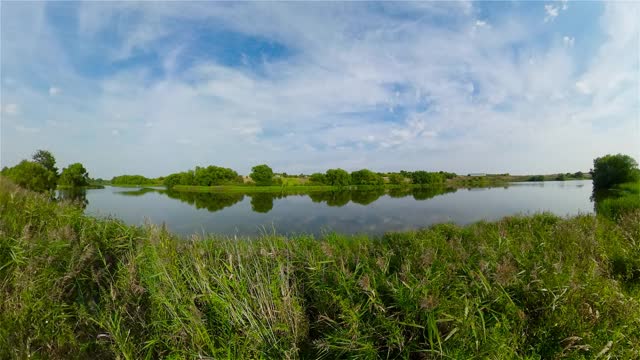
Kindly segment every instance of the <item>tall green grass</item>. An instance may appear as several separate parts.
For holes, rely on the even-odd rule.
[[[268,233],[256,239],[238,239],[213,236],[180,238],[159,226],[132,227],[115,220],[100,220],[85,216],[73,205],[51,202],[47,197],[24,191],[0,178],[0,358],[219,359],[295,358],[412,359],[448,358],[535,359],[562,358],[640,358],[640,211],[631,211],[614,221],[589,215],[564,219],[548,214],[509,217],[497,222],[481,222],[466,227],[444,224],[420,231],[391,234],[378,238],[329,234],[318,240],[308,236],[287,238]]]
[[[614,189],[607,191],[610,193],[605,198],[597,202],[596,210],[601,215],[614,219],[618,218],[635,209],[640,209],[640,182],[638,183],[626,183],[618,185]]]

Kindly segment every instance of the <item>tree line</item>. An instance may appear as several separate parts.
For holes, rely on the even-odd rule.
[[[50,151],[44,150],[39,150],[32,156],[31,160],[24,160],[12,167],[5,167],[0,171],[0,175],[8,178],[21,187],[40,192],[51,191],[59,187],[69,187],[74,188],[79,187],[88,186],[90,182],[89,174],[85,168],[81,163],[74,163],[58,172],[54,155]]]
[[[411,184],[434,186],[444,185],[445,180],[457,176],[453,173],[418,171],[411,172],[403,171],[399,173],[377,173],[367,169],[356,170],[350,173],[343,169],[337,168],[328,170],[324,173],[315,173],[308,176],[309,184],[314,185],[325,185],[341,187],[355,185],[381,186],[387,183],[396,185]],[[204,186],[237,185],[244,184],[249,180],[259,186],[279,185],[283,183],[284,178],[289,177],[285,173],[277,174],[266,164],[253,166],[248,180],[232,169],[215,166],[197,167],[193,170],[170,174],[164,178],[163,183],[169,188],[179,185],[192,186]],[[300,177],[308,177],[301,174]]]

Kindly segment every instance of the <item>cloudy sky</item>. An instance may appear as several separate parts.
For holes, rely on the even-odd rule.
[[[55,153],[61,166],[80,161],[97,178],[132,172],[154,177],[206,164],[225,166],[246,174],[253,164],[268,163],[278,172],[307,173],[336,166],[352,170],[365,167],[379,171],[422,169],[467,172],[547,173],[588,170],[595,156],[621,152],[640,158],[639,29],[640,5],[621,2],[541,2],[281,3],[174,3],[170,2],[38,3],[1,2],[1,164],[12,165],[42,147]]]

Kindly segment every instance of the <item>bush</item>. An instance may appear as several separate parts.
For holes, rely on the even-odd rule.
[[[632,182],[640,181],[640,171],[638,168],[638,163],[628,155],[618,154],[616,155],[608,155],[594,159],[594,167],[591,172],[593,180],[593,186],[594,190],[610,189],[618,184]]]
[[[405,177],[400,174],[396,173],[393,173],[388,176],[389,182],[390,184],[399,185],[405,184]]]
[[[327,184],[335,186],[348,186],[351,182],[351,178],[349,173],[342,169],[328,169],[325,176]]]
[[[63,170],[58,181],[59,185],[67,186],[72,187],[81,187],[89,185],[89,176],[87,171],[81,163],[74,163],[63,169]]]
[[[141,175],[123,175],[119,176],[112,177],[111,184],[116,185],[138,185],[149,184],[153,182],[153,181]]]
[[[316,184],[325,184],[327,183],[327,179],[325,174],[319,173],[315,173],[311,175],[310,174],[309,181]]]
[[[363,169],[361,170],[355,171],[351,173],[351,185],[383,185],[384,183],[383,177],[367,169]]]
[[[39,192],[49,191],[55,189],[57,184],[57,176],[53,171],[47,170],[42,164],[32,161],[24,160],[17,165],[11,168],[6,168],[2,170],[2,175],[10,179],[16,184],[27,189]]]
[[[252,180],[257,184],[255,185],[264,186],[270,185],[273,183],[273,179],[274,175],[272,169],[268,165],[262,164],[264,165],[258,165],[253,167],[250,176]]]
[[[411,173],[411,179],[413,184],[436,186],[443,185],[445,178],[444,174],[422,171],[416,171]]]

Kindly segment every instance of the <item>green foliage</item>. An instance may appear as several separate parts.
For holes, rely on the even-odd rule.
[[[307,236],[285,237],[266,235],[252,239],[194,236],[188,240],[169,234],[163,227],[129,227],[117,220],[89,218],[78,207],[52,202],[46,197],[19,189],[0,178],[0,354],[0,358],[44,358],[149,359],[162,358],[309,359],[432,358],[455,359],[579,359],[590,358],[637,359],[640,351],[640,211],[630,211],[613,222],[592,214],[563,219],[549,214],[508,217],[496,222],[482,222],[463,227],[443,223],[420,231],[389,234],[380,238],[329,234],[318,239]]]
[[[235,171],[229,168],[225,168],[214,166],[209,166],[205,168],[201,167],[196,167],[194,174],[194,184],[181,184],[184,185],[189,185],[208,186],[219,185],[233,182],[237,179],[238,175]]]
[[[363,169],[361,170],[355,171],[351,173],[351,179],[350,183],[353,185],[383,185],[384,183],[383,177],[378,174],[371,171],[367,169]]]
[[[636,209],[640,209],[640,196],[637,195],[633,196],[627,196],[606,198],[598,203],[597,209],[598,213],[609,218],[616,219],[632,210]]]
[[[141,175],[122,175],[120,176],[112,177],[111,184],[116,185],[143,185],[152,184],[154,181]]]
[[[235,171],[229,168],[225,168],[216,166],[209,166],[205,167],[197,167],[193,170],[172,174],[163,178],[163,183],[168,188],[172,188],[177,185],[192,186],[210,186],[242,183],[242,177],[238,175]]]
[[[585,177],[584,176],[583,172],[579,171],[575,173],[574,172],[573,177],[577,179],[581,179]]]
[[[558,174],[555,179],[557,181],[563,181],[567,180],[567,176],[564,174]]]
[[[81,187],[89,185],[89,176],[87,171],[81,163],[74,163],[63,169],[63,170],[58,181],[58,185],[73,187]]]
[[[616,219],[633,210],[640,209],[640,182],[628,183],[618,185],[609,191],[602,192],[599,194],[596,192],[593,197],[595,201],[595,207],[598,214],[605,216],[611,219]]]
[[[33,161],[41,165],[46,169],[54,173],[57,177],[58,173],[58,168],[55,166],[56,162],[55,158],[51,152],[46,150],[37,150],[35,154],[32,157]]]
[[[389,179],[389,183],[395,185],[401,185],[406,184],[404,176],[398,173],[391,173],[393,174],[389,174],[388,179]]]
[[[633,182],[640,180],[640,171],[638,168],[638,164],[631,156],[620,154],[615,155],[607,155],[594,159],[594,167],[592,171],[593,184],[594,190],[609,189],[618,184]]]
[[[416,171],[411,173],[411,179],[413,184],[425,185],[430,186],[440,186],[444,184],[445,178],[443,174],[431,172],[421,171]]]
[[[347,171],[337,168],[339,169],[331,169],[327,170],[325,176],[326,180],[326,184],[334,186],[349,186],[351,183],[351,179],[350,175]]]
[[[253,167],[250,176],[253,181],[259,186],[265,186],[273,184],[273,179],[274,175],[272,170],[267,164],[263,164],[259,165]]]
[[[11,168],[7,168],[3,169],[2,175],[12,180],[16,184],[24,188],[35,191],[40,192],[52,190],[56,188],[57,177],[55,173],[49,170],[39,163],[26,160],[24,160],[17,165]]]
[[[544,181],[544,176],[542,175],[535,175],[528,178],[527,181],[537,182],[542,181]]]
[[[445,179],[452,179],[456,177],[457,177],[457,175],[456,173],[440,171],[438,172],[443,175]],[[509,175],[507,174],[506,174],[507,176]]]
[[[325,174],[319,173],[315,173],[311,175],[310,174],[309,181],[315,184],[325,184],[327,183],[327,179]]]

